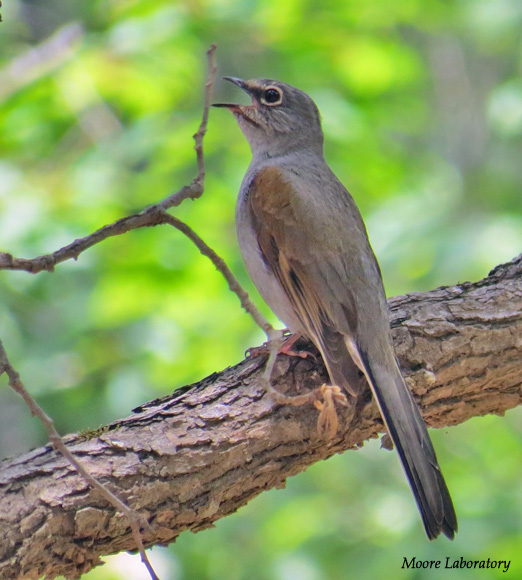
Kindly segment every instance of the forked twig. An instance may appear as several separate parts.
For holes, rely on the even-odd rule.
[[[123,218],[101,228],[89,235],[78,239],[54,252],[31,259],[17,258],[8,253],[0,253],[0,269],[9,270],[22,270],[35,274],[45,270],[51,272],[57,264],[70,259],[76,260],[83,251],[110,237],[124,234],[130,231],[144,227],[149,227],[164,223],[162,212],[172,207],[180,205],[185,199],[196,199],[202,195],[205,172],[203,152],[203,140],[206,133],[210,106],[217,69],[214,56],[216,45],[212,45],[207,51],[208,65],[208,75],[205,87],[205,93],[202,120],[198,130],[194,135],[197,164],[197,174],[191,184],[183,187],[178,191],[157,204],[152,205],[141,212]]]

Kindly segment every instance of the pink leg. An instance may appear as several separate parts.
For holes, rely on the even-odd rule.
[[[283,354],[289,356],[293,356],[305,359],[309,357],[316,359],[316,355],[312,352],[305,350],[300,350],[294,349],[294,346],[298,340],[303,337],[299,334],[290,334],[286,339],[281,348],[279,349],[278,354]],[[269,350],[268,343],[264,343],[261,347],[252,347],[246,351],[246,356],[255,357],[269,354]]]

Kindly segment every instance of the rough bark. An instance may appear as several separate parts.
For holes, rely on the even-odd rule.
[[[360,445],[383,430],[379,414],[367,393],[358,403],[357,417],[348,427],[342,420],[351,410],[341,410],[341,428],[334,439],[323,440],[316,430],[317,410],[311,405],[296,407],[276,405],[258,384],[265,357],[251,358],[162,399],[142,405],[134,415],[116,422],[89,439],[75,435],[67,437],[68,444],[91,472],[149,519],[155,536],[146,536],[146,545],[167,544],[185,530],[199,531],[234,511],[267,488],[283,486],[286,478],[303,470],[316,461]],[[492,413],[501,415],[522,401],[522,255],[508,264],[497,267],[485,280],[390,299],[391,320],[397,353],[428,425],[436,427],[458,424],[474,416]],[[64,459],[47,446],[0,463],[0,578],[78,577],[99,563],[100,556],[134,548],[127,521],[87,486]],[[274,374],[275,387],[285,392],[299,392],[320,385],[326,378],[324,368],[310,359],[280,356]]]

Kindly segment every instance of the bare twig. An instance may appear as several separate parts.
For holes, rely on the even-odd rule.
[[[285,397],[281,393],[274,388],[271,381],[273,369],[277,358],[278,353],[284,341],[284,331],[271,328],[266,331],[268,338],[269,355],[261,378],[261,382],[266,391],[270,393],[276,402],[280,402],[281,401],[280,397]]]
[[[227,282],[231,291],[237,295],[243,308],[253,319],[258,326],[266,333],[270,341],[272,333],[278,333],[281,331],[275,331],[270,324],[254,305],[250,299],[248,294],[243,288],[222,258],[217,255],[215,251],[202,240],[189,226],[180,220],[169,214],[163,214],[164,219],[164,223],[168,223],[183,233],[196,245],[201,253],[210,259],[218,271],[223,275]]]
[[[138,513],[130,508],[105,486],[96,480],[71,453],[56,429],[53,421],[37,403],[25,388],[19,374],[10,363],[3,344],[0,339],[0,374],[7,373],[10,387],[21,396],[29,408],[32,415],[37,417],[43,425],[54,448],[63,455],[82,477],[110,503],[127,517],[135,541],[142,560],[150,574],[152,580],[159,580],[148,558],[141,538],[140,527],[144,528],[153,536],[154,532],[147,521]]]
[[[208,76],[205,87],[205,95],[202,120],[198,130],[193,137],[195,141],[195,148],[197,159],[198,174],[189,186],[185,186],[178,192],[174,193],[158,204],[159,209],[165,210],[179,205],[187,199],[197,199],[202,195],[205,172],[203,149],[203,140],[206,133],[209,113],[215,80],[217,72],[214,55],[217,46],[213,43],[207,52],[208,64]]]
[[[103,227],[89,235],[78,239],[71,243],[50,254],[43,255],[32,259],[16,258],[7,253],[0,253],[0,269],[11,270],[22,270],[35,274],[45,270],[51,272],[57,264],[70,259],[77,260],[80,254],[87,249],[106,239],[143,227],[149,227],[162,223],[161,217],[155,206],[151,207],[138,214],[131,215]]]

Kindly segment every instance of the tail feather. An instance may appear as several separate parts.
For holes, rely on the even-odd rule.
[[[431,541],[442,533],[452,540],[457,530],[457,520],[451,498],[439,466],[435,452],[424,421],[411,393],[402,376],[395,358],[392,345],[381,342],[378,351],[370,355],[358,346],[348,336],[324,327],[318,346],[322,353],[332,382],[356,397],[361,390],[360,377],[357,368],[364,374],[377,402],[390,436],[397,450],[422,518],[427,535]]]
[[[363,369],[379,407],[390,436],[398,452],[424,523],[426,532],[430,540],[442,533],[452,540],[457,530],[457,519],[449,492],[438,464],[436,455],[424,422],[411,393],[406,385],[395,360],[392,369],[387,364],[385,368],[372,362],[365,353],[359,351]]]

